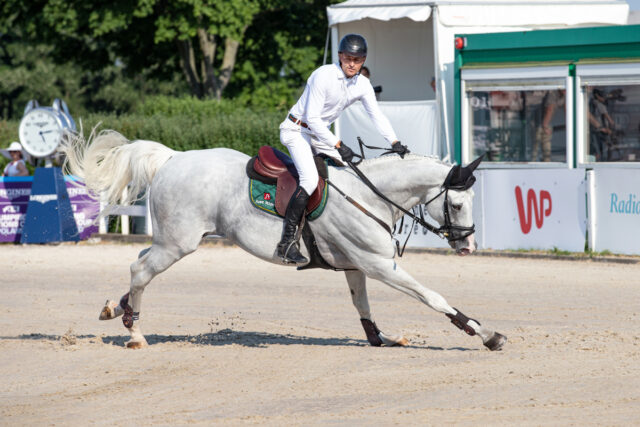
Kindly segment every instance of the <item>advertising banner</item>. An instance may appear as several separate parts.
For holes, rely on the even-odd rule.
[[[590,234],[590,246],[594,251],[601,252],[607,250],[613,253],[640,255],[640,169],[596,169],[589,172],[590,199],[589,204],[591,213],[589,226]]]
[[[20,242],[32,185],[33,177],[5,177],[0,179],[0,242]],[[65,182],[74,216],[78,228],[80,241],[86,239],[98,231],[98,224],[93,224],[99,213],[99,203],[88,196],[86,189],[82,184],[78,185],[73,182],[71,177],[65,175]]]
[[[20,242],[23,227],[30,195],[33,177],[5,177],[0,179],[0,242]]]
[[[549,250],[554,248],[575,252],[584,252],[587,225],[586,214],[586,191],[585,172],[581,170],[559,169],[538,169],[518,170],[483,170],[475,174],[480,176],[474,187],[475,192],[474,209],[481,209],[480,221],[475,224],[481,232],[476,234],[479,248],[502,249],[534,249]]]

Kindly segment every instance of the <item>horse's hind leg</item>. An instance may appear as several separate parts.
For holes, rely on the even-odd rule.
[[[128,294],[124,295],[120,301],[107,300],[99,316],[99,320],[109,320],[114,319],[124,314],[124,308],[121,302],[122,300],[123,302],[126,296],[128,301]],[[147,253],[151,248],[146,248],[139,253],[138,258],[139,259]]]
[[[403,292],[421,301],[433,309],[446,315],[454,325],[463,330],[470,335],[478,335],[482,340],[485,346],[492,350],[500,350],[506,341],[506,337],[482,325],[477,321],[467,317],[457,309],[450,306],[444,298],[438,293],[423,286],[396,264],[393,259],[376,259],[364,266],[363,269],[369,277],[382,281],[390,286]]]
[[[139,316],[143,291],[148,283],[158,274],[164,271],[177,261],[195,250],[199,242],[199,238],[193,244],[186,247],[179,247],[175,245],[161,244],[154,243],[149,249],[141,252],[139,259],[131,265],[131,279],[130,292],[123,297],[119,305],[123,310],[123,323],[130,333],[131,338],[126,345],[129,348],[140,348],[146,346],[147,343],[140,329]]]
[[[353,303],[359,313],[361,322],[369,342],[373,346],[380,346],[384,344],[388,346],[403,345],[407,345],[408,341],[403,337],[389,336],[380,331],[371,316],[366,287],[366,275],[362,272],[358,270],[352,270],[350,271],[345,271],[346,278],[349,286]]]

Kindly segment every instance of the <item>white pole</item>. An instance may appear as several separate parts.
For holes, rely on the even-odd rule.
[[[596,213],[596,188],[597,186],[595,172],[592,170],[587,170],[587,187],[588,209],[588,246],[592,251],[596,251],[596,242],[597,244],[596,235],[597,222]]]
[[[332,62],[337,63],[339,59],[338,56],[338,47],[339,42],[338,38],[339,36],[338,29],[338,25],[333,25],[331,28],[332,57]],[[334,123],[334,133],[338,138],[342,139],[340,132],[340,116]]]
[[[333,27],[329,27],[331,28],[328,28],[326,37],[324,53],[323,61],[323,65],[326,64],[328,51],[329,43],[331,32]]]
[[[152,229],[152,223],[150,209],[150,202],[149,204],[150,196],[150,189],[147,189],[145,201],[146,208],[145,223],[145,232],[146,234],[151,236],[153,234]]]
[[[122,234],[124,235],[128,235],[130,234],[129,223],[129,216],[127,215],[121,215],[120,220],[121,218],[121,226]],[[122,200],[126,200],[128,191],[129,190],[125,187],[122,194]]]
[[[566,133],[566,152],[568,168],[573,170],[574,166],[573,162],[574,152],[574,146],[573,109],[573,79],[571,76],[567,76],[565,86],[566,86],[565,95],[565,111]]]
[[[440,45],[440,28],[438,8],[435,4],[432,8],[434,51],[435,72],[436,84],[436,99],[438,104],[440,116],[439,127],[440,125],[440,137],[444,136],[445,147],[444,151],[441,144],[441,155],[444,161],[455,161],[451,157],[451,153],[449,141],[449,135],[447,111],[445,76],[441,67],[441,55],[439,51]]]
[[[106,234],[108,231],[108,215],[104,215],[99,221],[99,233],[102,234]],[[99,213],[101,213],[104,209],[106,207],[106,203],[104,201],[104,194],[102,194],[100,198],[99,207]]]
[[[588,146],[588,141],[586,141],[585,128],[585,122],[583,117],[586,117],[586,113],[584,109],[584,93],[581,87],[581,80],[579,76],[576,76],[576,81],[575,104],[573,107],[576,117],[576,129],[574,129],[576,136],[576,160],[578,165],[584,164],[587,160],[586,155],[586,149]],[[569,105],[571,98],[567,97],[565,100],[565,105]],[[573,117],[566,116],[566,121],[573,120]]]

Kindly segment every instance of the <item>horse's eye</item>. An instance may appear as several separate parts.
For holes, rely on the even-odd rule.
[[[462,209],[462,204],[453,204],[451,205],[454,210],[459,211]]]

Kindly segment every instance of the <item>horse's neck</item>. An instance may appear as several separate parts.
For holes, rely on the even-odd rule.
[[[420,203],[424,203],[429,194],[440,188],[450,168],[435,158],[416,156],[411,156],[404,159],[396,158],[383,158],[363,163],[362,171],[382,193],[390,199],[407,210]]]

